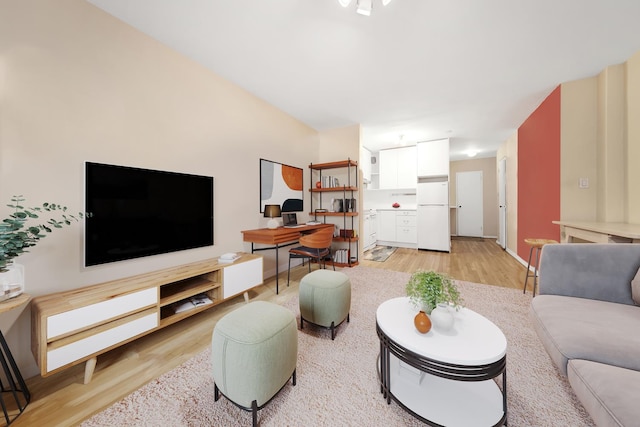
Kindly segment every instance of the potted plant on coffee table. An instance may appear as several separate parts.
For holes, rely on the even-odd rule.
[[[460,308],[463,301],[455,283],[451,278],[444,274],[433,271],[426,271],[420,270],[413,273],[406,285],[406,293],[413,305],[420,311],[416,317],[414,322],[419,331],[425,333],[430,330],[431,324],[431,318],[427,321],[422,314],[431,315],[433,311],[439,304],[443,304],[443,310],[447,310],[452,306],[456,308]],[[445,321],[452,324],[453,320],[450,321]],[[424,325],[428,322],[428,327]]]

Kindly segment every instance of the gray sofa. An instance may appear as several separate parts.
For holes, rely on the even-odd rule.
[[[598,426],[640,426],[640,305],[640,274],[635,280],[640,264],[640,244],[594,244],[581,243],[546,245],[542,251],[539,273],[539,295],[532,299],[530,312],[534,327],[551,359],[568,380],[577,397]],[[632,281],[635,290],[632,296]]]

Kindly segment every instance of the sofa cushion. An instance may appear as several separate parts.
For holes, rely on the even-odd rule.
[[[613,426],[617,427],[638,425],[640,417],[640,372],[599,363],[575,359],[568,362],[568,379],[576,395],[594,421],[599,426]]]
[[[582,359],[609,364],[630,369],[640,370],[640,332],[640,307],[634,305],[620,304],[588,299],[553,295],[540,295],[532,299],[530,314],[537,332],[551,358],[563,374],[567,375],[567,362],[571,359]]]
[[[631,283],[632,289],[632,298],[637,305],[640,305],[640,269],[638,269],[638,271],[635,276]]]

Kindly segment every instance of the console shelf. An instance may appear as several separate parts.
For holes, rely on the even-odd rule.
[[[160,290],[160,301],[159,305],[163,307],[188,298],[201,293],[207,293],[212,290],[220,287],[221,283],[217,281],[213,281],[206,277],[200,276],[192,279],[188,279],[172,284],[162,286]]]
[[[32,340],[31,347],[42,376],[47,376],[86,361],[84,384],[90,381],[98,355],[214,306],[227,299],[243,293],[248,300],[246,291],[263,283],[263,258],[259,255],[243,253],[240,258],[231,264],[219,263],[217,258],[148,273],[64,292],[41,296],[33,299],[32,310]],[[202,294],[210,299],[211,303],[196,305],[191,309],[178,312],[177,307]]]

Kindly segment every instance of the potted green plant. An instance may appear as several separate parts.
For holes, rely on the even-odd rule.
[[[14,258],[27,251],[27,248],[34,246],[43,238],[54,229],[70,225],[72,221],[77,221],[87,215],[80,213],[73,215],[66,213],[68,207],[52,203],[44,203],[40,206],[34,207],[27,207],[22,204],[26,200],[21,196],[12,196],[12,203],[7,206],[13,209],[12,213],[0,222],[0,273],[7,271],[10,264]],[[46,220],[40,220],[39,214],[47,212],[58,214],[57,218],[50,218]],[[41,221],[37,224],[27,224],[31,221]]]
[[[429,314],[440,303],[452,304],[455,308],[460,307],[463,301],[457,288],[454,281],[446,275],[432,271],[426,271],[420,270],[413,273],[406,285],[406,293],[410,300],[419,310]]]

